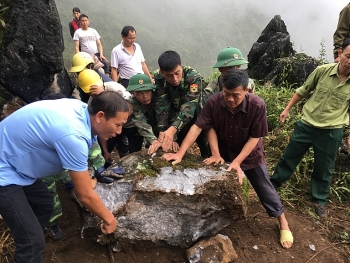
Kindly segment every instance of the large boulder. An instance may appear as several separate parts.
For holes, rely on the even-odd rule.
[[[2,41],[0,52],[0,83],[11,95],[20,97],[23,100],[28,103],[41,99],[43,94],[51,92],[60,92],[67,96],[71,95],[73,88],[70,78],[64,66],[62,53],[64,49],[61,24],[54,0],[11,0],[5,16],[6,28]]]
[[[206,166],[192,155],[187,154],[180,165],[172,166],[158,157],[151,157],[144,152],[139,152],[123,158],[111,168],[121,164],[126,170],[126,174],[124,178],[109,185],[98,183],[95,189],[108,209],[113,212],[118,221],[118,227],[112,235],[105,235],[101,233],[99,225],[102,221],[90,213],[85,214],[84,234],[91,235],[101,244],[109,244],[118,251],[131,244],[137,243],[143,246],[147,244],[160,245],[169,245],[187,248],[201,237],[215,236],[221,229],[244,216],[244,206],[245,202],[242,196],[242,192],[235,172],[228,172],[222,167]]]
[[[263,31],[257,41],[253,45],[248,55],[248,72],[250,77],[257,80],[268,81],[277,86],[285,83],[301,85],[305,81],[308,76],[320,63],[318,60],[304,54],[296,54],[285,24],[279,15],[276,15],[269,23]]]

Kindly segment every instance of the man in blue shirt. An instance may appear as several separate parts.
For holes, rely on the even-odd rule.
[[[101,199],[93,190],[88,170],[88,153],[91,146],[96,140],[96,135],[105,140],[120,134],[123,125],[127,120],[129,108],[127,102],[116,92],[103,92],[96,96],[89,106],[77,100],[65,99],[41,101],[30,104],[16,111],[0,123],[0,213],[10,229],[15,241],[16,247],[14,262],[43,262],[41,254],[44,249],[45,243],[43,229],[49,221],[53,207],[53,198],[41,178],[63,171],[68,170],[78,196],[81,201],[88,210],[102,219],[101,230],[105,233],[111,233],[116,229],[117,223],[115,217],[104,205]]]

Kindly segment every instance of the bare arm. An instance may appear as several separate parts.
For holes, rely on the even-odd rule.
[[[214,128],[211,128],[207,133],[207,138],[210,148],[212,155],[211,157],[205,159],[204,162],[204,163],[208,164],[208,165],[212,163],[217,164],[221,163],[222,164],[225,162],[223,158],[221,156],[219,150],[218,143],[218,139],[217,134]]]
[[[118,82],[118,77],[119,79],[118,73],[118,69],[114,67],[111,67],[111,79],[112,77],[113,81]]]
[[[254,138],[250,137],[237,157],[232,161],[227,170],[229,171],[233,169],[236,169],[238,173],[239,177],[239,182],[242,183],[243,179],[242,175],[242,171],[240,167],[241,164],[245,159],[253,150],[259,141],[260,138]]]
[[[151,75],[145,62],[141,62],[142,67],[142,71],[143,70],[145,75],[149,76],[149,77],[153,84],[155,83]]]
[[[107,61],[108,61],[103,55],[103,49],[100,39],[97,39],[96,42],[98,50],[98,51],[100,55],[101,60],[103,59]]]
[[[181,145],[177,153],[173,154],[164,154],[163,157],[166,161],[175,160],[171,163],[174,165],[181,162],[182,158],[185,154],[187,150],[195,141],[201,132],[203,130],[197,126],[196,124],[192,125],[184,140]]]
[[[93,189],[91,185],[91,179],[87,170],[86,171],[80,172],[72,171],[68,171],[74,185],[74,188],[80,200],[88,210],[103,220],[101,227],[102,232],[107,233],[112,233],[116,229],[117,225],[117,221],[113,214],[107,209],[100,198],[97,194]]]
[[[79,51],[79,40],[74,40],[74,49],[75,53],[78,53]]]
[[[295,105],[302,100],[303,96],[302,98],[299,94],[295,93],[291,99],[288,104],[280,115],[280,121],[283,123],[285,121],[289,114],[290,109]]]
[[[111,152],[110,154],[107,149],[108,149],[107,145],[107,141],[102,139],[100,140],[99,140],[101,148],[103,152],[103,157],[104,157],[106,162],[112,162]]]

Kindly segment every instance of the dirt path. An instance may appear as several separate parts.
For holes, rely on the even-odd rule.
[[[258,201],[254,200],[249,208],[247,219],[236,222],[223,230],[221,234],[229,236],[239,257],[235,262],[245,263],[252,262],[266,263],[283,262],[321,263],[330,262],[335,263],[350,262],[350,244],[339,243],[335,238],[337,234],[345,229],[349,232],[349,215],[344,214],[340,207],[330,211],[330,220],[322,224],[310,215],[306,215],[293,209],[286,208],[286,214],[295,238],[293,247],[288,250],[282,248],[279,243],[279,234],[277,220],[269,218]],[[110,262],[107,248],[98,244],[86,235],[82,240],[80,232],[81,220],[79,210],[75,204],[71,201],[68,193],[61,189],[60,193],[64,215],[60,220],[61,228],[68,234],[68,238],[62,242],[54,242],[47,238],[47,246],[44,254],[45,262],[74,262],[95,263]],[[185,250],[171,247],[166,248],[162,247],[147,249],[136,247],[131,247],[126,251],[114,254],[115,262],[120,263],[163,263],[172,262],[176,263],[187,262]],[[335,216],[341,214],[342,218]],[[315,251],[311,249],[313,244]],[[329,238],[334,239],[332,243]]]

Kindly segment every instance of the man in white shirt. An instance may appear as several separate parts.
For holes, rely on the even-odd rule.
[[[80,29],[76,30],[73,37],[74,43],[75,53],[82,51],[92,55],[96,55],[99,59],[104,65],[103,68],[106,75],[109,75],[110,73],[108,60],[103,56],[103,48],[100,39],[101,37],[95,29],[89,27],[89,20],[87,15],[83,14],[79,17],[80,25]],[[79,45],[80,43],[81,50],[79,50]]]
[[[130,79],[134,75],[140,73],[145,74],[154,82],[150,74],[143,55],[141,48],[139,44],[135,43],[136,37],[136,30],[131,26],[125,26],[122,30],[121,34],[122,38],[122,42],[120,44],[113,48],[111,55],[111,76],[113,80],[117,82],[120,77],[121,83],[124,87],[127,87]]]

